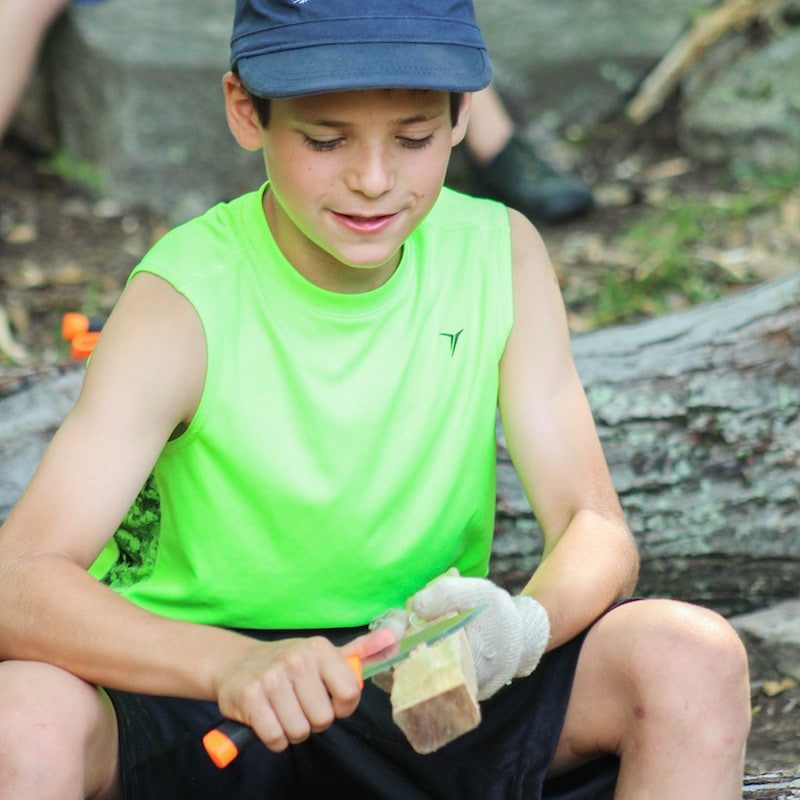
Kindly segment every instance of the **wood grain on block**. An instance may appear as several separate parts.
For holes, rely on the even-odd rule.
[[[431,753],[476,727],[482,718],[477,700],[477,686],[471,652],[465,632],[461,630],[430,646],[421,646],[394,670],[391,700],[394,721],[401,729],[414,750],[422,754]]]

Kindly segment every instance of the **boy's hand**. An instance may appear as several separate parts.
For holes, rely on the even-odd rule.
[[[411,598],[411,608],[420,618],[433,619],[481,605],[485,606],[484,610],[468,623],[465,629],[473,655],[478,686],[478,700],[488,699],[513,678],[530,675],[537,665],[547,645],[550,633],[547,613],[539,602],[528,596],[512,596],[489,580],[448,573],[438,578]]]
[[[356,676],[345,660],[349,654],[365,658],[395,644],[396,638],[390,631],[379,630],[358,638],[342,647],[337,647],[322,636],[254,644],[244,659],[239,659],[217,682],[217,701],[224,716],[250,726],[271,751],[280,752],[290,744],[302,742],[312,734],[326,730],[336,719],[349,716],[357,707],[361,694]]]

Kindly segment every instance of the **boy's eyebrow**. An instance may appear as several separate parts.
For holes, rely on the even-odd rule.
[[[400,118],[390,121],[393,126],[401,126],[423,122],[428,122],[437,119],[444,114],[440,111],[426,113],[420,113],[407,117]],[[319,127],[326,127],[338,129],[344,129],[352,127],[352,123],[340,120],[323,118],[304,118],[300,115],[297,120]]]

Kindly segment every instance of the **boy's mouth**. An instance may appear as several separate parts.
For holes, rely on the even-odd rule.
[[[360,215],[356,214],[347,214],[336,212],[332,212],[334,217],[343,225],[349,229],[361,233],[374,233],[383,230],[391,224],[397,218],[397,213],[385,214]]]

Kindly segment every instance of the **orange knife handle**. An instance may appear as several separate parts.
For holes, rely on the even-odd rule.
[[[363,689],[364,684],[362,674],[362,661],[360,657],[356,655],[351,655],[346,657],[346,661],[352,670],[358,682],[359,688]]]
[[[258,739],[251,728],[241,723],[230,720],[224,720],[213,729],[208,731],[203,737],[203,745],[214,764],[221,769],[228,766],[245,749]]]

